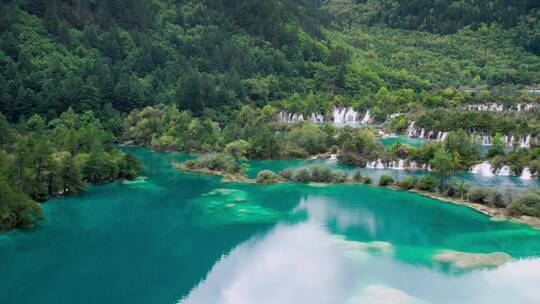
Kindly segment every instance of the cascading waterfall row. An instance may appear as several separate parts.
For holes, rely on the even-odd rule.
[[[427,130],[424,128],[415,128],[415,123],[413,120],[409,125],[407,131],[407,135],[412,138],[416,138],[432,140],[444,141],[448,132]],[[530,148],[531,144],[539,139],[529,134],[522,136],[506,135],[502,135],[501,138],[502,142],[509,147],[518,146],[522,148]],[[473,134],[472,137],[473,142],[485,146],[489,146],[493,144],[493,136],[487,135]]]
[[[361,113],[355,110],[351,107],[345,108],[341,108],[335,107],[332,111],[332,122],[339,124],[369,124],[373,122],[373,118],[368,110],[362,115]],[[283,111],[278,113],[277,121],[281,123],[297,123],[302,122],[306,120],[310,122],[320,124],[325,122],[324,116],[321,113],[315,112],[308,115],[304,119],[304,115],[299,113],[294,113]]]
[[[502,104],[496,103],[486,103],[482,104],[471,104],[464,106],[464,109],[470,111],[474,111],[497,112],[526,112],[531,111],[536,109],[540,109],[540,105],[535,103],[518,103],[510,107],[506,107]]]
[[[501,176],[519,176],[521,179],[528,180],[532,179],[534,177],[529,167],[524,167],[522,171],[519,175],[514,173],[509,166],[505,165],[497,169],[493,168],[493,166],[487,161],[482,162],[482,163],[474,165],[470,170],[471,173],[476,174],[480,174],[486,177]]]
[[[379,159],[372,161],[366,163],[366,168],[371,169],[385,169],[406,170],[404,169],[411,170],[431,170],[429,164],[421,163],[414,161],[402,159],[395,160],[385,161],[381,159]]]

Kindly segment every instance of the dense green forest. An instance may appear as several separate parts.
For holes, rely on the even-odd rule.
[[[85,183],[101,184],[119,179],[132,179],[139,174],[140,166],[138,161],[129,154],[123,153],[114,148],[115,139],[111,132],[107,131],[90,110],[79,115],[70,108],[58,118],[48,121],[38,115],[34,115],[16,125],[10,125],[4,116],[0,114],[0,232],[15,227],[31,227],[42,215],[41,207],[37,203],[61,195],[71,195],[84,191]]]
[[[233,111],[247,104],[260,107],[272,102],[281,102],[294,97],[355,104],[377,104],[382,90],[397,98],[407,93],[413,100],[427,91],[449,87],[489,85],[533,85],[539,82],[540,61],[535,52],[534,37],[538,37],[538,6],[532,1],[522,1],[518,4],[502,1],[438,1],[435,9],[422,1],[323,1],[292,0],[166,1],[161,0],[113,1],[23,1],[2,1],[0,20],[0,81],[1,111],[11,123],[36,113],[52,120],[71,106],[77,112],[91,110],[101,114],[109,105],[122,112],[154,104],[176,104],[180,110],[189,110],[195,115],[215,116],[221,125],[229,119]],[[418,9],[417,20],[406,17]],[[463,20],[452,17],[470,11]]]

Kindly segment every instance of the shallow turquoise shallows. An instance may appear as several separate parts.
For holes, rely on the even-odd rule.
[[[292,303],[540,303],[540,232],[520,225],[492,220],[472,210],[426,198],[415,194],[359,185],[312,185],[285,184],[269,186],[220,183],[218,178],[180,172],[170,166],[172,162],[187,159],[183,154],[153,152],[142,148],[129,148],[131,152],[144,162],[144,179],[95,187],[78,196],[53,200],[44,204],[46,218],[33,230],[12,232],[0,235],[0,304],[51,303],[221,303],[225,304]],[[442,263],[434,258],[444,250],[478,253],[504,252],[513,258],[502,266],[485,268],[471,264],[470,254],[452,263]],[[484,262],[499,264],[509,258],[504,254],[497,254],[505,260],[497,262],[492,259]],[[264,167],[265,162],[253,162],[254,167]],[[483,256],[472,256],[477,262]]]

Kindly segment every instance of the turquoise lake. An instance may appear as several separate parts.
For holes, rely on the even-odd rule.
[[[219,182],[219,178],[181,172],[171,167],[171,162],[185,160],[187,155],[175,153],[155,152],[142,148],[128,148],[144,165],[143,178],[135,181],[91,187],[81,195],[51,200],[43,204],[46,216],[34,230],[18,230],[0,235],[0,303],[183,303],[224,304],[291,303],[540,303],[540,231],[512,223],[494,221],[470,209],[441,202],[411,193],[388,190],[366,185],[318,185],[284,184],[267,186]],[[499,267],[465,269],[437,261],[433,258],[444,249],[472,253],[504,252],[513,258]],[[262,168],[276,169],[313,163],[318,161],[252,161],[250,175]],[[491,184],[519,183],[508,178]],[[463,176],[476,183],[484,183],[468,175]],[[517,186],[537,186],[537,180],[533,182]]]

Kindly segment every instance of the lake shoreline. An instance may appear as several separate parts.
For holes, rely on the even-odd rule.
[[[326,185],[338,184],[355,185],[363,185],[386,189],[394,191],[408,192],[431,198],[443,202],[466,207],[472,209],[489,217],[494,221],[508,221],[529,226],[540,231],[540,218],[529,216],[513,216],[509,215],[506,209],[493,207],[471,202],[467,200],[443,196],[436,193],[424,191],[416,189],[403,189],[394,185],[388,186],[383,186],[376,184],[366,184],[348,179],[341,183],[319,183]],[[245,175],[237,175],[215,170],[210,170],[206,168],[188,168],[185,164],[172,162],[173,167],[182,171],[191,173],[222,177],[221,182],[226,183],[233,183],[256,184],[263,185],[272,184],[295,183],[300,183],[290,180],[285,181],[283,179],[273,183],[258,183],[256,179],[249,178]]]

